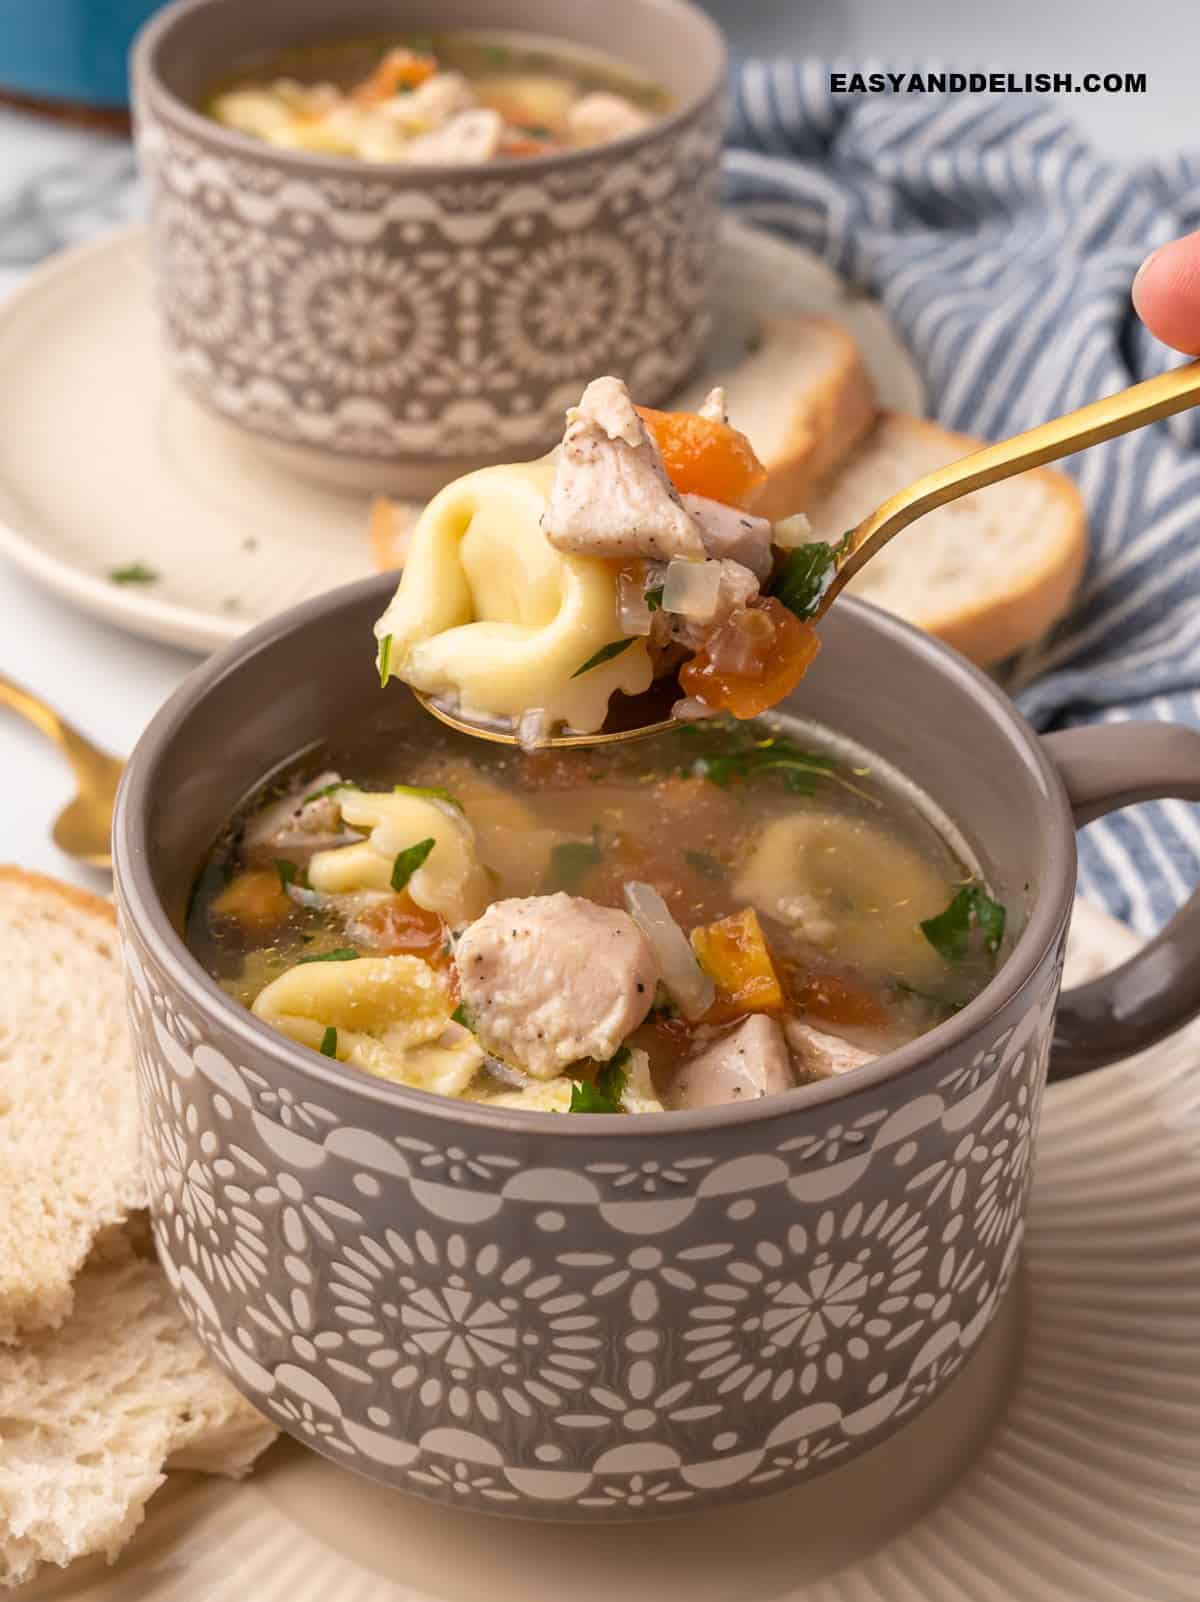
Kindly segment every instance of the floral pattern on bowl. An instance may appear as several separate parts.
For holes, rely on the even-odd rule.
[[[403,1489],[477,1510],[580,1520],[640,1517],[794,1486],[884,1439],[945,1389],[983,1334],[1004,1294],[1017,1258],[1061,963],[1048,951],[1036,986],[1017,997],[963,1063],[935,1057],[921,1070],[829,1104],[655,1144],[614,1136],[578,1169],[531,1164],[529,1138],[504,1124],[464,1126],[447,1145],[443,1123],[397,1110],[362,1128],[350,1072],[345,1094],[256,1071],[229,1035],[179,1000],[139,937],[124,929],[158,1250],[190,1320],[214,1358],[266,1414],[320,1452]]]

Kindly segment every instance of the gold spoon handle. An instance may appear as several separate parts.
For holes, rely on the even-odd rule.
[[[1200,404],[1200,359],[1181,366],[974,453],[923,476],[883,504],[854,529],[851,543],[814,615],[814,621],[825,614],[835,597],[873,555],[920,516],[980,488],[1058,459]]]
[[[87,739],[41,698],[0,674],[0,705],[5,705],[36,727],[63,751],[81,783],[91,783],[109,778],[114,767],[120,767],[115,759]]]

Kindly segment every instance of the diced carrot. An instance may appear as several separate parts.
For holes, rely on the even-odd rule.
[[[782,967],[784,986],[788,998],[816,1022],[860,1028],[880,1028],[886,1024],[886,1016],[879,1002],[864,988],[844,978],[829,974],[816,974],[785,963]]]
[[[784,1005],[783,992],[755,909],[749,908],[692,931],[691,942],[699,962],[713,980],[717,991],[716,1001],[705,1018],[706,1023],[724,1021],[746,1013],[777,1010]]]
[[[279,875],[273,867],[244,871],[236,876],[211,902],[211,913],[216,919],[233,923],[243,930],[260,934],[272,930],[285,922],[292,908],[292,903],[284,891]]]
[[[704,649],[681,666],[678,677],[683,692],[715,710],[727,711],[739,719],[754,718],[779,703],[794,690],[817,655],[821,643],[814,628],[799,619],[772,596],[753,601],[749,607],[736,610],[714,634]]]
[[[409,954],[418,956],[439,971],[449,971],[452,965],[445,923],[438,914],[421,907],[404,891],[370,908],[355,920],[354,930],[356,945],[361,949],[375,955]]]
[[[370,75],[355,87],[351,98],[359,105],[374,104],[390,98],[403,87],[414,88],[436,73],[439,65],[433,56],[422,54],[403,48],[388,51]]]
[[[669,477],[679,492],[699,495],[730,505],[748,507],[767,476],[767,470],[759,460],[746,436],[728,424],[687,412],[665,412],[643,407],[635,408],[657,442]]]

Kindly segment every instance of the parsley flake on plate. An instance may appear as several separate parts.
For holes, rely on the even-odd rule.
[[[347,947],[341,947],[318,953],[313,953],[302,956],[297,959],[297,965],[320,962],[340,962],[358,959],[359,954],[355,948]]]
[[[108,575],[109,581],[117,585],[148,584],[156,583],[160,577],[159,573],[142,562],[138,561],[110,571]]]

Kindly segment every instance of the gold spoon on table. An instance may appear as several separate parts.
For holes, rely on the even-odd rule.
[[[1200,360],[1184,365],[985,448],[921,477],[862,520],[847,538],[834,573],[810,620],[818,621],[859,570],[893,538],[926,513],[985,486],[1048,463],[1200,404]],[[670,729],[675,720],[661,717],[664,690],[658,693],[659,706],[652,709],[655,689],[626,701],[621,720],[627,725],[588,734],[568,734],[549,737],[538,749],[598,746],[648,736]],[[473,723],[454,715],[419,692],[414,692],[424,708],[452,728],[480,739],[511,745],[519,744],[516,734]],[[679,695],[673,680],[666,680],[671,701]]]
[[[0,702],[19,714],[60,747],[74,771],[78,787],[77,793],[58,815],[52,827],[52,837],[61,850],[94,868],[111,868],[111,835],[113,808],[123,763],[92,744],[45,702],[31,692],[0,675]]]

